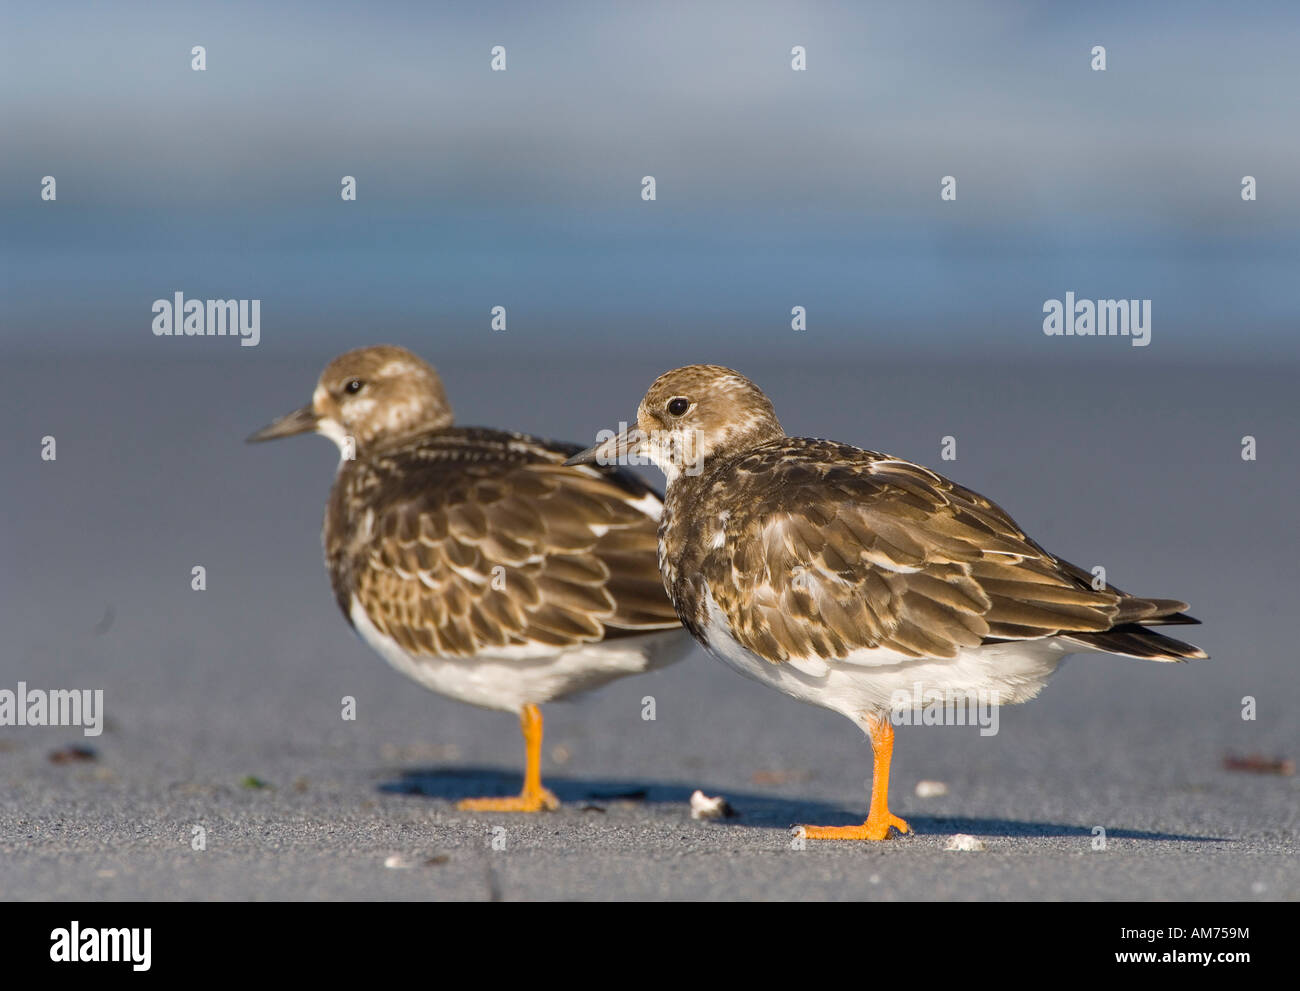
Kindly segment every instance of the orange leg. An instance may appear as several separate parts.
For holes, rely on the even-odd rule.
[[[905,821],[888,811],[888,784],[894,737],[893,727],[887,716],[873,722],[868,729],[873,751],[873,782],[868,819],[861,825],[838,827],[808,826],[801,827],[806,837],[812,839],[851,840],[883,840],[889,836],[891,827],[904,834],[911,830]]]
[[[528,703],[521,709],[520,722],[526,748],[526,761],[523,788],[518,796],[499,798],[482,798],[464,799],[456,804],[459,809],[467,811],[496,812],[535,812],[555,810],[559,807],[559,801],[551,792],[542,786],[540,773],[543,732],[543,719],[538,705]]]

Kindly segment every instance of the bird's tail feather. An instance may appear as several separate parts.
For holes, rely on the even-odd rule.
[[[1194,659],[1204,659],[1209,656],[1198,647],[1154,631],[1148,625],[1134,622],[1117,626],[1105,631],[1072,634],[1064,638],[1069,642],[1089,650],[1113,653],[1141,659],[1178,662]],[[1183,618],[1173,620],[1174,624],[1198,623],[1194,618],[1180,614]]]

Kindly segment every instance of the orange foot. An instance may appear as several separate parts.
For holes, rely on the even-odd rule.
[[[457,808],[463,811],[486,812],[508,812],[535,813],[545,811],[555,811],[561,804],[554,794],[547,789],[541,788],[534,791],[527,790],[519,795],[499,798],[471,798],[462,800],[457,803]]]
[[[543,718],[537,705],[530,703],[522,707],[520,715],[521,730],[526,744],[526,759],[523,788],[518,796],[498,798],[475,798],[462,800],[456,804],[461,811],[533,813],[556,810],[561,805],[556,796],[541,785],[541,753],[543,733]]]
[[[881,816],[871,816],[862,825],[833,827],[821,826],[801,826],[805,838],[827,840],[863,840],[880,841],[889,837],[891,828],[895,828],[901,833],[910,833],[910,827],[904,820],[887,812]]]

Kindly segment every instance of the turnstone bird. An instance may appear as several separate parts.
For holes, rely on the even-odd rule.
[[[1047,552],[1024,533],[1004,510],[982,496],[909,461],[835,442],[785,436],[769,398],[744,376],[723,366],[693,365],[665,373],[654,382],[639,406],[635,425],[571,458],[569,463],[617,464],[629,455],[646,456],[663,470],[667,483],[657,552],[665,585],[681,620],[700,643],[728,665],[797,699],[837,711],[860,725],[871,741],[875,760],[869,815],[860,827],[804,827],[809,838],[879,840],[910,827],[888,809],[888,778],[894,738],[892,716],[923,699],[979,699],[993,704],[1024,702],[1036,696],[1066,654],[1095,651],[1166,662],[1206,657],[1202,650],[1151,630],[1156,625],[1196,623],[1180,601],[1132,596],[1114,587],[1094,588],[1091,574]]]
[[[334,440],[342,453],[323,522],[325,558],[337,603],[357,633],[395,668],[431,690],[474,705],[518,713],[527,750],[523,790],[517,797],[464,800],[459,807],[470,810],[534,812],[559,805],[540,776],[543,719],[537,706],[678,660],[691,645],[666,597],[655,559],[656,524],[663,505],[657,493],[624,470],[562,465],[579,447],[493,429],[455,426],[442,383],[432,367],[404,348],[377,345],[347,352],[325,367],[309,404],[249,436],[250,443],[314,431]]]

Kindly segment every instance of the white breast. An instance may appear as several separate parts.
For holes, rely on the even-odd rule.
[[[921,707],[936,692],[950,696],[959,695],[993,705],[1025,702],[1037,695],[1065,655],[1073,649],[1053,637],[969,648],[953,658],[914,658],[884,649],[859,650],[843,659],[811,659],[776,664],[757,656],[735,640],[722,611],[706,588],[708,651],[742,674],[803,701],[836,711],[862,725],[881,714]]]
[[[627,636],[561,650],[541,644],[493,649],[467,658],[412,655],[374,625],[354,597],[349,613],[359,636],[396,669],[434,692],[483,708],[517,712],[527,703],[542,704],[596,688],[618,678],[666,666],[686,656],[693,642],[681,628]]]

